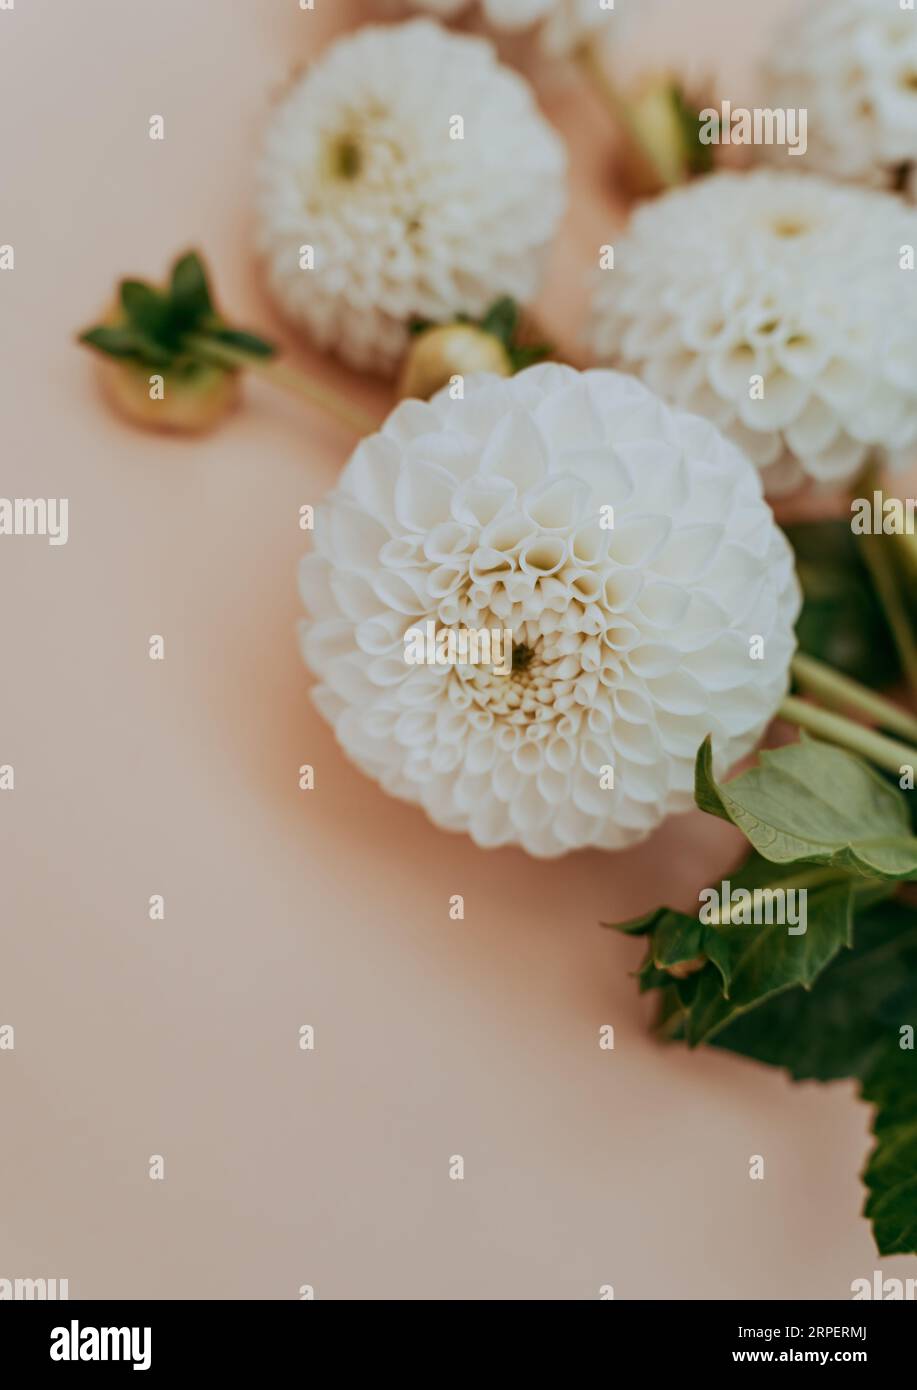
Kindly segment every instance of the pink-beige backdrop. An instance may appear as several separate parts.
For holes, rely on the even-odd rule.
[[[673,822],[631,854],[580,853],[546,864],[512,849],[485,853],[388,797],[345,760],[311,704],[295,641],[299,509],[332,486],[354,439],[319,413],[252,383],[244,410],[204,442],[169,441],[136,432],[107,413],[73,333],[96,316],[118,274],[160,275],[176,251],[202,247],[232,317],[283,337],[299,360],[382,415],[389,395],[291,342],[259,289],[250,248],[250,190],[260,128],[276,89],[335,32],[371,15],[370,0],[318,0],[311,14],[292,0],[19,0],[0,16],[0,242],[15,245],[15,272],[0,274],[0,493],[70,498],[70,541],[62,548],[31,537],[0,540],[0,762],[15,765],[16,791],[0,793],[0,1024],[15,1025],[15,1051],[0,1051],[0,1277],[68,1277],[71,1297],[296,1298],[305,1283],[321,1298],[594,1298],[605,1283],[621,1298],[848,1298],[854,1277],[917,1274],[917,1260],[878,1260],[860,1211],[868,1116],[849,1086],[799,1085],[727,1055],[665,1050],[653,1042],[631,977],[642,948],[598,927],[665,901],[683,907],[731,865],[732,831],[698,814]],[[591,95],[543,73],[545,105],[572,143],[574,201],[539,308],[553,338],[573,353],[585,302],[585,273],[619,218],[608,180],[610,127]],[[733,101],[752,91],[744,76],[784,0],[672,0],[664,29],[670,49],[709,57]],[[316,790],[298,791],[298,766],[315,765]],[[150,634],[165,636],[166,661],[148,660]],[[166,140],[148,140],[148,117],[165,115]],[[465,921],[449,921],[449,896],[465,895]],[[766,1157],[765,1181],[748,1180],[750,1155]],[[165,895],[165,921],[147,918],[153,893]],[[300,1025],[315,1027],[315,1052],[299,1050]],[[451,1154],[464,1155],[465,1181],[448,1179]],[[614,1025],[615,1051],[599,1050],[599,1027]],[[165,1181],[147,1176],[152,1154],[165,1157]]]

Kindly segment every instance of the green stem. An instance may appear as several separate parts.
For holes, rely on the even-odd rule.
[[[791,670],[799,685],[835,710],[853,710],[872,719],[879,725],[917,744],[917,717],[824,663],[801,652],[793,660]]]
[[[829,867],[813,869],[785,879],[781,878],[774,886],[783,891],[806,891],[823,886],[832,882],[846,882],[849,876]],[[727,907],[725,913],[711,912],[709,918],[705,919],[711,926],[732,926],[731,908]],[[763,884],[747,890],[752,894],[770,888],[770,884]]]
[[[904,672],[913,695],[917,698],[917,640],[897,578],[890,545],[882,534],[865,533],[859,536],[863,557],[890,628]],[[870,492],[880,491],[880,476],[878,467],[874,460],[868,464],[856,485]]]
[[[258,358],[197,335],[190,335],[186,340],[187,347],[197,356],[215,365],[235,369],[249,369],[258,373],[262,378],[280,388],[297,395],[319,406],[361,434],[374,433],[378,428],[378,421],[366,411],[349,403],[335,391],[318,383],[285,363],[263,358]]]
[[[595,39],[583,42],[575,52],[575,60],[611,114],[625,130],[664,187],[674,187],[684,181],[684,174],[679,175],[664,167],[651,143],[647,141],[639,124],[635,119],[630,104],[621,94],[600,58]]]
[[[796,697],[787,696],[777,711],[777,716],[802,728],[821,738],[860,754],[885,770],[898,775],[903,766],[917,767],[917,749],[896,741],[834,713],[829,712]]]
[[[576,61],[598,94],[614,116],[618,119],[626,120],[626,106],[599,57],[594,40],[586,40],[575,50]]]

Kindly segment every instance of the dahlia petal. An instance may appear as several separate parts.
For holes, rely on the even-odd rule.
[[[395,490],[394,507],[396,519],[407,530],[425,533],[450,519],[450,511],[455,482],[448,472],[431,464],[407,460],[401,470]]]

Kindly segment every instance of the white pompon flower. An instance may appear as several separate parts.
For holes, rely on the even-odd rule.
[[[665,399],[709,418],[727,433],[761,469],[770,495],[792,491],[808,478],[837,484],[855,477],[871,448],[880,451],[894,468],[917,458],[917,297],[914,271],[907,269],[907,247],[917,247],[917,215],[892,195],[833,184],[815,176],[759,170],[746,174],[718,174],[678,189],[639,208],[627,233],[614,246],[614,267],[600,272],[590,336],[597,359],[638,374]]]
[[[482,314],[496,297],[508,295],[525,304],[537,291],[544,252],[554,235],[565,204],[565,153],[560,139],[538,111],[530,87],[519,75],[498,63],[489,41],[451,33],[427,19],[391,26],[367,26],[340,40],[294,85],[272,120],[260,169],[259,238],[271,290],[289,317],[358,368],[392,372],[403,352],[412,317],[438,321]]]
[[[388,792],[423,806],[437,826],[468,833],[482,847],[518,843],[535,856],[552,856],[580,847],[620,848],[645,837],[666,815],[691,806],[695,754],[710,732],[721,772],[754,747],[786,691],[799,599],[791,551],[762,496],[760,479],[748,460],[706,420],[670,409],[632,376],[546,364],[507,379],[485,374],[467,379],[464,400],[443,389],[430,402],[405,401],[357,449],[314,518],[315,550],[302,561],[300,592],[312,618],[303,624],[303,656],[320,679],[314,697],[349,757]],[[405,634],[510,631],[513,668],[479,664],[410,664]]]
[[[811,0],[779,33],[765,66],[765,106],[803,108],[807,111],[807,153],[789,161],[835,177],[889,188],[902,166],[917,165],[917,11],[902,8],[898,0]],[[788,157],[785,148],[767,147],[767,155],[784,162]]]

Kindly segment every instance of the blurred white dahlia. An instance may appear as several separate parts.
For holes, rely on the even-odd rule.
[[[908,167],[917,165],[917,11],[903,9],[899,0],[812,0],[779,32],[765,66],[765,105],[808,110],[807,152],[799,161],[813,169],[840,178],[886,187],[907,179]],[[785,148],[767,147],[768,156],[782,161],[788,158]]]
[[[415,9],[423,9],[443,19],[452,19],[475,6],[486,21],[496,30],[515,31],[527,29],[537,24],[544,24],[540,35],[546,47],[556,54],[570,52],[608,22],[614,14],[614,3],[607,0],[410,0]],[[618,0],[618,5],[633,5],[636,0]]]
[[[404,350],[410,318],[448,320],[461,312],[477,317],[501,294],[526,303],[537,289],[544,252],[555,231],[565,204],[565,153],[560,139],[538,111],[528,84],[516,73],[499,65],[488,41],[449,33],[428,19],[392,26],[368,26],[338,41],[294,86],[272,119],[261,164],[258,238],[271,290],[289,317],[356,367],[391,373]]]
[[[746,174],[717,174],[676,190],[639,208],[627,233],[614,246],[614,267],[600,272],[589,338],[598,359],[638,373],[652,389],[678,406],[705,415],[725,431],[762,470],[768,493],[789,492],[809,478],[838,484],[855,476],[873,447],[893,466],[905,466],[917,457],[917,292],[902,248],[917,246],[917,215],[891,195],[832,184],[815,176],[759,170]]]
[[[453,399],[448,388],[428,402],[403,401],[378,432],[360,444],[315,517],[315,550],[302,561],[300,592],[312,618],[303,624],[303,656],[320,679],[314,698],[350,759],[391,793],[422,806],[441,828],[467,832],[482,847],[518,843],[535,856],[553,856],[585,845],[616,849],[641,839],[668,814],[692,805],[694,758],[707,732],[712,732],[720,772],[754,747],[786,691],[799,598],[791,551],[762,496],[760,478],[744,456],[707,421],[669,409],[632,376],[546,364],[505,379],[483,374],[467,380],[464,399]],[[492,664],[408,664],[406,638],[429,624],[435,632],[511,631],[512,669],[500,675]],[[763,638],[764,660],[750,660],[750,638]]]
[[[553,8],[567,0],[479,0],[479,6],[484,16],[494,27],[502,29],[523,29],[539,21]],[[409,0],[415,9],[422,9],[444,19],[451,19],[472,8],[476,0]]]

